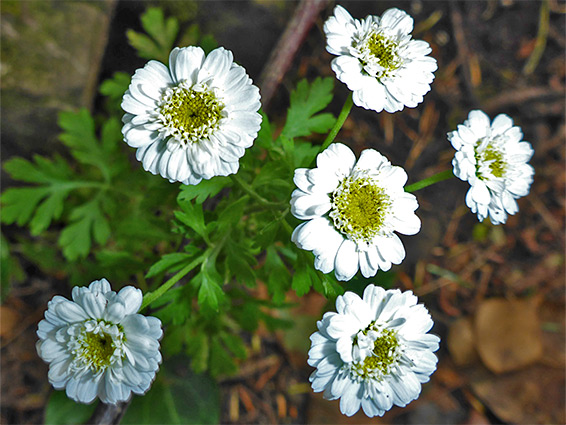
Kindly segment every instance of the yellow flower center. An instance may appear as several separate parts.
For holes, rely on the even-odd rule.
[[[116,348],[116,347],[111,336],[103,332],[99,333],[90,332],[85,334],[81,342],[82,353],[81,354],[83,360],[90,364],[96,372],[109,366],[111,362],[111,358]]]
[[[368,49],[375,58],[379,60],[379,64],[389,72],[399,68],[400,64],[396,52],[396,44],[392,41],[381,34],[373,32],[369,38],[368,43]]]
[[[195,142],[207,137],[216,129],[224,105],[218,100],[214,94],[210,91],[187,88],[185,84],[182,83],[175,87],[167,89],[163,97],[159,108],[160,118],[168,133],[174,136],[179,142],[186,142],[190,141]]]
[[[390,197],[385,193],[383,188],[379,187],[370,178],[358,178],[346,177],[332,195],[332,207],[329,215],[333,220],[336,228],[357,243],[362,242],[369,244],[382,228],[391,203]]]
[[[380,379],[389,374],[391,369],[398,361],[401,355],[399,348],[399,343],[396,331],[388,329],[383,329],[379,337],[375,340],[372,355],[368,356],[361,362],[353,363],[352,370],[357,377],[363,379]]]
[[[507,164],[504,159],[502,152],[500,151],[491,144],[489,144],[480,152],[478,148],[481,144],[481,141],[477,141],[475,148],[475,155],[476,163],[489,163],[489,168],[492,175],[499,178],[504,177],[507,168]],[[480,179],[484,179],[487,177],[482,175],[478,171],[477,175]]]

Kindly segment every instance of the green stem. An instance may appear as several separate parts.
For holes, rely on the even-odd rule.
[[[441,181],[449,179],[455,176],[451,170],[447,170],[442,172],[441,172],[417,182],[405,187],[405,192],[414,192],[421,189]]]
[[[153,292],[149,292],[144,295],[140,311],[147,307],[147,306],[167,292],[168,290],[200,263],[203,261],[203,256],[200,256],[194,260],[178,272]]]
[[[337,135],[347,118],[350,112],[353,105],[352,93],[350,93],[344,104],[342,109],[333,127],[326,138],[321,148],[321,152],[325,149],[333,142]]]
[[[523,74],[528,75],[533,73],[538,65],[546,47],[549,30],[550,10],[549,0],[544,0],[541,4],[539,15],[539,23],[538,32],[534,48],[528,60],[523,69]]]
[[[243,180],[236,174],[231,174],[230,177],[234,183],[253,198],[261,205],[267,207],[279,207],[282,205],[276,202],[272,202],[266,199],[260,195],[247,183]]]

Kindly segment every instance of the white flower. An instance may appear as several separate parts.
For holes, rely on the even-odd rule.
[[[90,403],[98,396],[103,403],[112,404],[128,400],[132,393],[143,394],[148,390],[154,378],[162,359],[159,349],[159,340],[162,335],[161,323],[158,318],[136,314],[142,303],[142,292],[132,286],[126,286],[117,293],[111,290],[109,282],[105,279],[93,282],[87,287],[73,287],[71,301],[61,296],[55,296],[48,304],[45,319],[40,321],[37,333],[39,340],[36,345],[39,356],[49,364],[48,380],[58,390],[65,388],[68,397],[80,403]]]
[[[439,337],[427,333],[434,324],[425,307],[417,302],[417,297],[410,291],[388,290],[369,284],[364,291],[363,299],[353,292],[347,292],[336,300],[337,313],[327,312],[317,324],[319,330],[310,337],[312,344],[309,354],[308,364],[316,368],[309,378],[315,392],[324,391],[323,397],[330,400],[340,399],[340,411],[350,417],[361,408],[368,417],[381,416],[394,405],[403,407],[420,395],[421,384],[429,381],[429,377],[436,369],[437,359],[433,352],[439,348]]]
[[[127,144],[137,149],[136,158],[141,161],[145,170],[158,174],[172,182],[178,181],[187,184],[196,184],[205,179],[237,173],[239,160],[253,143],[261,124],[259,89],[253,85],[244,68],[234,63],[232,52],[221,48],[214,49],[207,57],[201,47],[191,47],[175,48],[169,56],[169,68],[157,61],[149,61],[144,67],[136,71],[122,101],[122,107],[126,113],[123,117],[124,125],[122,131]]]
[[[413,19],[403,11],[395,8],[389,9],[381,17],[370,15],[361,20],[354,19],[342,6],[336,6],[334,13],[324,24],[324,30],[327,36],[327,52],[339,56],[333,60],[331,66],[338,79],[347,85],[353,93],[353,101],[358,106],[380,112],[384,109],[390,113],[402,110],[404,106],[415,107],[423,101],[423,96],[430,90],[437,64],[434,58],[427,56],[431,51],[429,43],[419,40],[412,40],[410,34],[413,28]]]
[[[420,229],[420,220],[414,212],[419,207],[415,196],[403,190],[408,176],[401,167],[391,165],[385,157],[373,149],[365,149],[357,162],[354,154],[346,145],[334,143],[317,156],[317,169],[295,169],[294,181],[297,187],[292,194],[291,211],[295,217],[308,221],[297,226],[292,235],[292,239],[299,248],[312,251],[315,255],[315,268],[325,273],[335,270],[336,277],[340,280],[350,280],[360,269],[364,277],[373,277],[379,269],[386,271],[390,269],[392,264],[400,264],[405,257],[405,251],[401,241],[394,231],[409,235],[416,234]]]
[[[455,176],[471,185],[466,197],[466,204],[478,217],[480,222],[489,216],[493,224],[506,223],[507,214],[514,215],[518,210],[517,198],[528,195],[535,170],[528,163],[534,152],[530,144],[522,140],[523,134],[519,126],[514,126],[511,117],[501,113],[490,123],[489,117],[479,109],[469,112],[468,120],[455,131],[448,133],[448,138],[457,151],[452,162]]]

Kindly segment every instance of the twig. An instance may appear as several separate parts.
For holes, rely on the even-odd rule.
[[[530,101],[543,100],[547,100],[563,98],[564,94],[564,90],[557,90],[553,88],[543,87],[528,87],[526,88],[508,92],[504,92],[500,95],[492,98],[483,103],[484,110],[487,112],[494,112],[502,109],[510,105],[520,105]]]
[[[471,69],[470,58],[472,57],[472,53],[466,41],[466,36],[463,27],[463,17],[461,11],[460,13],[458,2],[450,2],[450,8],[451,12],[450,14],[453,32],[458,54],[458,59],[460,63],[463,75],[464,82],[469,95],[475,104],[479,104],[474,88]]]
[[[546,46],[549,29],[549,21],[550,17],[549,4],[549,0],[544,0],[541,5],[540,9],[538,33],[537,36],[535,46],[528,60],[523,69],[523,74],[528,75],[533,73],[539,63]]]
[[[259,79],[259,84],[261,91],[262,105],[263,111],[267,110],[268,106],[272,99],[278,86],[289,68],[297,51],[320,12],[327,4],[329,0],[301,0],[294,13],[285,30],[274,49],[265,66]]]

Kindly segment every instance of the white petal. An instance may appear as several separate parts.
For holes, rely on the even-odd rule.
[[[358,272],[358,255],[356,245],[352,240],[345,239],[340,246],[336,255],[335,265],[335,274],[337,279],[343,281],[349,280]]]
[[[203,64],[205,57],[204,51],[200,47],[190,46],[183,48],[176,48],[171,51],[169,58],[169,67],[176,83],[186,80],[188,81],[190,85],[196,83],[198,73]]]
[[[405,12],[399,9],[393,8],[385,11],[381,18],[380,22],[380,26],[383,28],[389,27],[392,32],[402,35],[408,34],[412,31],[413,27],[413,19]]]
[[[342,175],[349,175],[355,163],[356,159],[354,154],[350,148],[341,143],[334,143],[317,156],[317,167]]]

